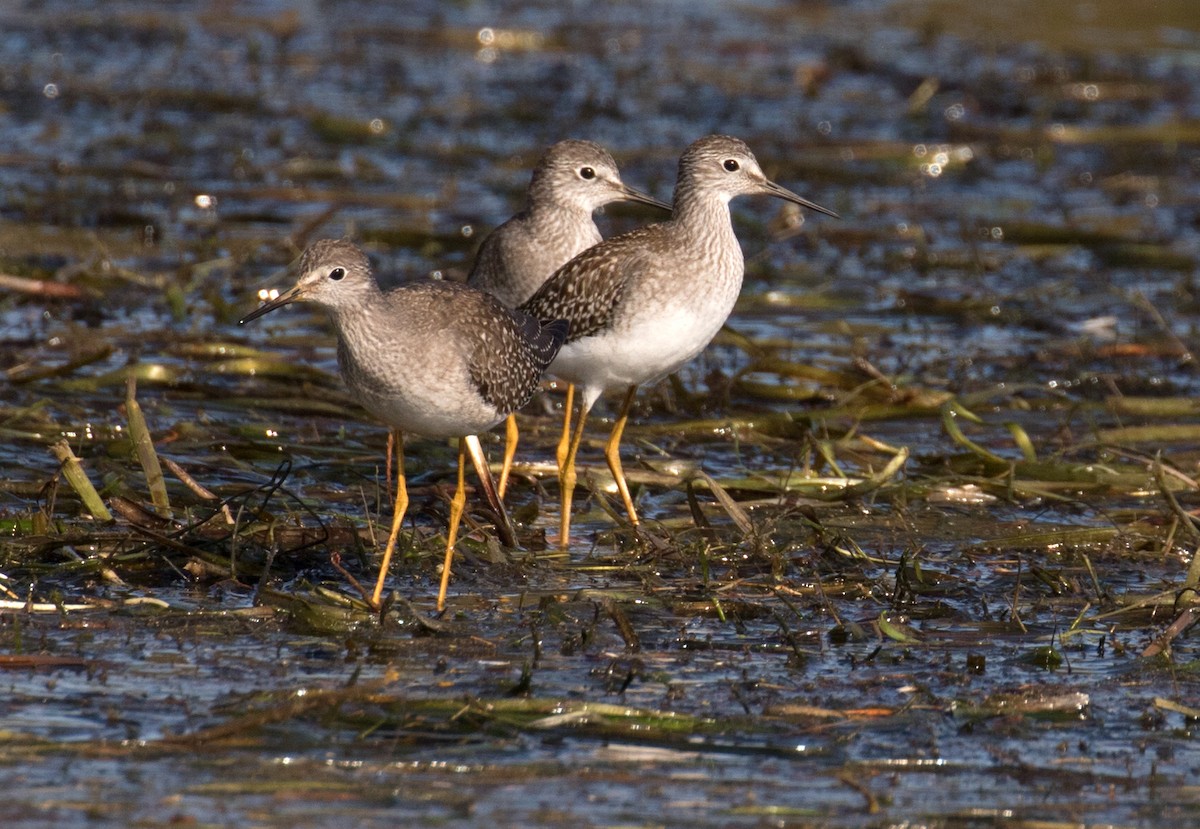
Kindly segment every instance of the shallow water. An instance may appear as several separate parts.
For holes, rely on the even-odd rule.
[[[618,4],[28,3],[0,14],[0,274],[43,281],[62,295],[48,298],[11,279],[0,301],[5,400],[0,412],[1,567],[13,606],[0,615],[4,825],[297,825],[1184,826],[1198,819],[1195,634],[1181,633],[1162,656],[1143,655],[1187,609],[1185,578],[1198,535],[1182,517],[1197,504],[1196,262],[1200,259],[1200,36],[1186,2],[1007,4],[985,9],[917,0],[884,4]],[[752,198],[734,203],[748,271],[742,299],[725,333],[674,382],[643,391],[625,449],[650,537],[636,543],[608,514],[598,417],[584,450],[597,492],[581,501],[571,556],[546,548],[558,521],[551,450],[562,394],[550,389],[526,410],[522,474],[510,498],[524,549],[504,554],[476,530],[460,545],[447,617],[430,620],[453,447],[419,440],[407,447],[417,537],[392,573],[401,601],[382,622],[364,611],[328,556],[339,551],[351,575],[370,578],[377,518],[388,513],[382,430],[352,405],[337,381],[333,339],[320,312],[292,307],[242,329],[236,322],[309,240],[347,234],[365,243],[385,283],[432,273],[461,279],[479,237],[515,209],[539,149],[567,134],[595,139],[614,151],[627,182],[667,199],[680,149],[712,130],[744,137],[773,179],[844,216],[837,222]],[[149,504],[145,478],[131,451],[124,384],[131,373],[160,457],[174,461],[221,500],[208,503],[167,472],[173,519],[162,525],[128,511],[107,527],[87,518],[46,447],[65,436],[106,500]],[[655,218],[623,207],[599,217],[606,234]],[[844,497],[845,484],[879,474],[902,446],[910,453],[903,467]],[[690,475],[704,469],[746,513],[728,507]]]

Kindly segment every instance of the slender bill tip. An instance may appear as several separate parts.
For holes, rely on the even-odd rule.
[[[628,201],[649,205],[670,212],[673,210],[673,206],[632,188],[625,187],[622,192],[624,199]]]
[[[841,219],[840,215],[834,211],[830,210],[808,200],[804,206],[823,214],[836,219]]]
[[[764,183],[766,191],[770,194],[831,217],[841,219],[840,215],[833,211],[823,207],[769,180]]]
[[[295,290],[280,294],[279,289],[261,289],[258,293],[258,298],[263,304],[239,320],[239,325],[252,321],[275,309],[292,301],[295,297]]]
[[[816,203],[798,196],[792,194],[793,198],[788,199],[801,206],[831,217],[837,219],[841,218],[839,214]]]

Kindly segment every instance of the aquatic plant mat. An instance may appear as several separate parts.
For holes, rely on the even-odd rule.
[[[5,826],[495,826],[1176,827],[1200,824],[1200,679],[1195,622],[1200,618],[1200,384],[1194,357],[1200,320],[1200,67],[1191,4],[1009,4],[1010,17],[933,2],[820,6],[632,3],[525,6],[353,3],[285,10],[275,3],[116,3],[93,13],[59,0],[0,12],[0,374],[0,822]],[[235,324],[308,240],[346,234],[366,245],[386,282],[431,273],[461,279],[480,235],[514,211],[539,148],[570,134],[612,147],[626,181],[666,199],[681,147],[714,128],[744,137],[774,179],[843,215],[840,222],[745,198],[732,206],[748,264],[742,299],[727,327],[698,361],[640,394],[626,436],[626,465],[645,524],[627,527],[601,455],[613,402],[602,402],[584,443],[573,545],[559,553],[554,450],[564,394],[551,383],[521,415],[523,440],[509,502],[521,544],[505,550],[473,492],[443,616],[432,612],[456,457],[451,443],[413,440],[405,447],[412,505],[382,613],[364,603],[391,516],[384,433],[345,394],[327,321],[312,308],[292,307],[246,331]],[[607,234],[656,218],[624,207],[598,217]]]

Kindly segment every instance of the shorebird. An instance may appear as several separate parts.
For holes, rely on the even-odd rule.
[[[569,138],[551,145],[544,153],[532,172],[524,208],[490,233],[481,244],[466,284],[497,296],[507,307],[516,307],[527,300],[562,264],[603,239],[592,215],[595,210],[611,202],[624,200],[648,204],[670,212],[671,206],[627,186],[621,179],[616,162],[608,151],[594,142]],[[499,496],[503,499],[520,435],[514,415],[507,417],[505,451],[498,483]],[[569,419],[574,393],[573,384],[568,386],[565,407]]]
[[[729,202],[739,195],[769,194],[831,216],[837,215],[767,179],[746,143],[730,136],[712,135],[696,140],[680,157],[671,218],[604,241],[579,254],[561,268],[520,308],[544,321],[566,319],[571,331],[548,372],[580,387],[579,414],[569,445],[564,437],[558,453],[561,500],[560,546],[569,547],[570,511],[576,480],[575,462],[588,412],[604,389],[626,388],[619,414],[605,447],[605,456],[633,526],[639,520],[620,461],[619,445],[638,386],[670,374],[701,352],[724,324],[740,292],[744,271],[744,257],[732,225]]]
[[[348,388],[365,409],[389,427],[397,453],[397,492],[391,529],[370,603],[378,609],[396,542],[408,504],[403,463],[403,437],[406,432],[432,438],[459,438],[457,484],[451,507],[444,562],[437,602],[439,612],[444,609],[458,527],[465,505],[465,460],[470,456],[497,517],[497,529],[506,546],[516,546],[511,525],[497,493],[476,434],[489,429],[528,401],[568,332],[568,323],[560,320],[543,323],[522,312],[510,310],[493,296],[458,283],[428,280],[407,283],[383,293],[362,250],[346,240],[322,240],[309,247],[298,261],[296,285],[241,319],[242,324],[299,299],[315,302],[327,311],[337,332],[339,371]]]

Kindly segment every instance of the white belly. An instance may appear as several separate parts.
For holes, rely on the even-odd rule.
[[[648,383],[674,372],[702,351],[719,330],[725,318],[724,313],[709,319],[698,319],[691,309],[681,308],[671,312],[659,311],[635,321],[618,332],[585,338],[563,347],[548,370],[552,374],[574,384],[599,390]]]
[[[504,418],[497,416],[496,410],[476,395],[463,395],[458,399],[448,399],[445,386],[438,389],[421,388],[417,382],[407,388],[385,396],[377,396],[361,388],[351,388],[362,405],[379,420],[404,432],[431,438],[458,437],[486,432]]]

